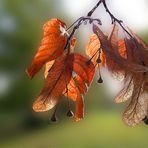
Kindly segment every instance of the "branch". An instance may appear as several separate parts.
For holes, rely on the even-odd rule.
[[[78,19],[71,25],[70,26],[67,30],[68,32],[73,26],[73,29],[68,38],[65,48],[66,49],[70,47],[70,42],[76,31],[84,22],[89,21],[90,25],[91,24],[95,21],[100,25],[102,25],[101,20],[97,18],[95,19],[90,17],[92,16],[92,15],[100,5],[100,4],[104,4],[103,5],[106,11],[109,15],[111,17],[112,23],[112,24],[116,22],[117,22],[124,31],[132,38],[133,38],[133,37],[123,25],[123,21],[116,18],[111,12],[108,8],[106,2],[106,0],[99,0],[99,2],[95,5],[91,11],[89,11],[86,17],[81,17]]]
[[[112,21],[112,24],[116,22],[120,25],[123,30],[132,38],[134,38],[132,36],[123,25],[123,21],[116,18],[111,12],[108,8],[106,2],[106,0],[102,0],[103,5],[106,11],[110,16]]]
[[[100,25],[102,25],[102,24],[101,20],[97,18],[85,17],[81,17],[75,21],[67,30],[67,31],[71,29],[73,26],[73,29],[69,36],[65,47],[66,50],[68,46],[69,47],[70,42],[72,38],[77,30],[78,28],[79,30],[79,28],[84,22],[89,21],[90,25],[91,24],[94,22],[96,22]]]
[[[93,16],[92,15],[102,2],[102,0],[100,0],[96,5],[87,15],[89,17]]]

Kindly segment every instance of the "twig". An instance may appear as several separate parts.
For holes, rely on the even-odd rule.
[[[102,0],[100,0],[96,5],[87,15],[89,17],[93,16],[92,15],[102,2]]]
[[[70,43],[72,38],[77,30],[84,22],[89,21],[90,25],[91,24],[95,21],[98,22],[99,25],[102,25],[101,20],[97,18],[95,19],[91,17],[92,15],[100,5],[100,4],[104,4],[103,5],[106,11],[109,15],[111,17],[112,23],[112,24],[116,22],[117,22],[124,31],[132,38],[133,38],[133,37],[123,25],[123,21],[116,18],[111,12],[108,8],[106,2],[106,0],[99,0],[99,2],[95,5],[91,11],[89,11],[86,17],[83,17],[83,16],[78,19],[71,25],[70,26],[67,30],[68,31],[72,28],[73,28],[72,31],[69,36],[66,44],[65,49],[69,48],[70,47]]]
[[[123,21],[116,18],[111,12],[108,8],[106,2],[106,0],[102,0],[103,5],[106,11],[110,16],[112,21],[112,25],[114,22],[117,22],[126,33],[132,38],[134,37],[127,31],[127,30],[123,25]]]
[[[96,18],[85,17],[81,17],[75,21],[67,30],[71,30],[69,29],[73,27],[73,29],[69,36],[65,47],[66,50],[68,46],[69,47],[70,42],[75,33],[78,28],[79,30],[79,28],[85,21],[89,21],[90,24],[94,23],[92,22],[96,22],[100,25],[102,25],[102,23],[100,19]]]

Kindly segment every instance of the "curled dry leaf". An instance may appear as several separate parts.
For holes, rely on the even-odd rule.
[[[33,78],[35,74],[39,71],[46,62],[54,60],[60,56],[63,52],[67,41],[66,27],[65,23],[57,19],[52,19],[46,23],[43,28],[44,34],[43,33],[43,38],[41,42],[41,44],[35,56],[31,65],[26,71],[29,77],[32,78]]]
[[[123,115],[123,119],[125,122],[126,123],[131,126],[134,126],[140,123],[148,114],[148,92],[147,94],[148,88],[148,84],[147,86],[148,80],[148,72],[138,73],[133,72],[128,74],[132,76],[133,89],[131,97],[129,98],[130,102]],[[148,57],[147,45],[136,35],[132,32],[130,33],[133,35],[133,39],[126,39],[126,44],[127,54],[128,60],[132,61],[135,63],[140,64],[144,66],[148,67],[148,60],[147,55]]]
[[[135,126],[135,125],[140,123],[147,115],[148,107],[148,100],[147,96],[148,97],[147,93],[143,88],[145,81],[144,83],[144,79],[143,74],[135,74],[133,77],[133,89],[132,94],[130,98],[130,102],[123,115],[123,119],[127,125],[128,124],[130,126]]]
[[[129,77],[126,76],[125,80],[124,81],[124,85],[120,92],[118,94],[115,98],[116,99],[114,99],[116,103],[122,103],[127,101],[131,98],[134,87],[133,84],[133,78]]]

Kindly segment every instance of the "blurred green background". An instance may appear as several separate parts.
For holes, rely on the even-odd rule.
[[[89,91],[89,92],[85,98],[85,119],[79,123],[75,123],[72,119],[67,119],[66,114],[67,110],[65,107],[65,102],[61,104],[58,110],[58,116],[59,120],[57,124],[53,124],[48,121],[53,111],[45,113],[34,113],[31,108],[33,100],[38,94],[43,84],[43,79],[42,72],[30,82],[25,73],[25,69],[29,64],[40,42],[42,35],[42,25],[48,20],[53,17],[57,17],[65,21],[69,25],[75,20],[64,11],[64,4],[59,0],[0,0],[0,148],[91,148],[89,147],[98,148],[98,147],[105,148],[148,148],[148,127],[143,124],[134,128],[129,128],[122,122],[121,117],[124,105],[117,105],[113,103],[113,96],[105,87],[105,85],[97,85],[95,79]],[[84,49],[86,40],[82,34],[81,35],[80,43],[76,46],[80,49]],[[140,29],[143,31],[138,34],[148,43],[148,31]]]

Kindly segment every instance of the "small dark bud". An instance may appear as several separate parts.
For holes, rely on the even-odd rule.
[[[100,58],[98,58],[96,62],[99,64],[102,62]]]
[[[145,117],[143,120],[143,121],[147,126],[148,124],[148,117]]]
[[[70,109],[67,113],[67,117],[73,117],[74,115],[74,114]]]
[[[98,83],[103,83],[103,80],[101,76],[97,82]]]
[[[50,121],[53,122],[57,122],[58,119],[57,118],[56,114],[54,113],[51,118]]]
[[[87,25],[87,21],[84,21],[84,25]]]
[[[93,23],[93,19],[89,19],[89,24],[92,24]]]
[[[102,25],[102,23],[100,19],[98,22],[99,25]]]
[[[92,15],[92,11],[88,13],[87,16],[90,17]]]
[[[85,63],[88,65],[92,64],[91,63],[91,60],[90,60]]]

